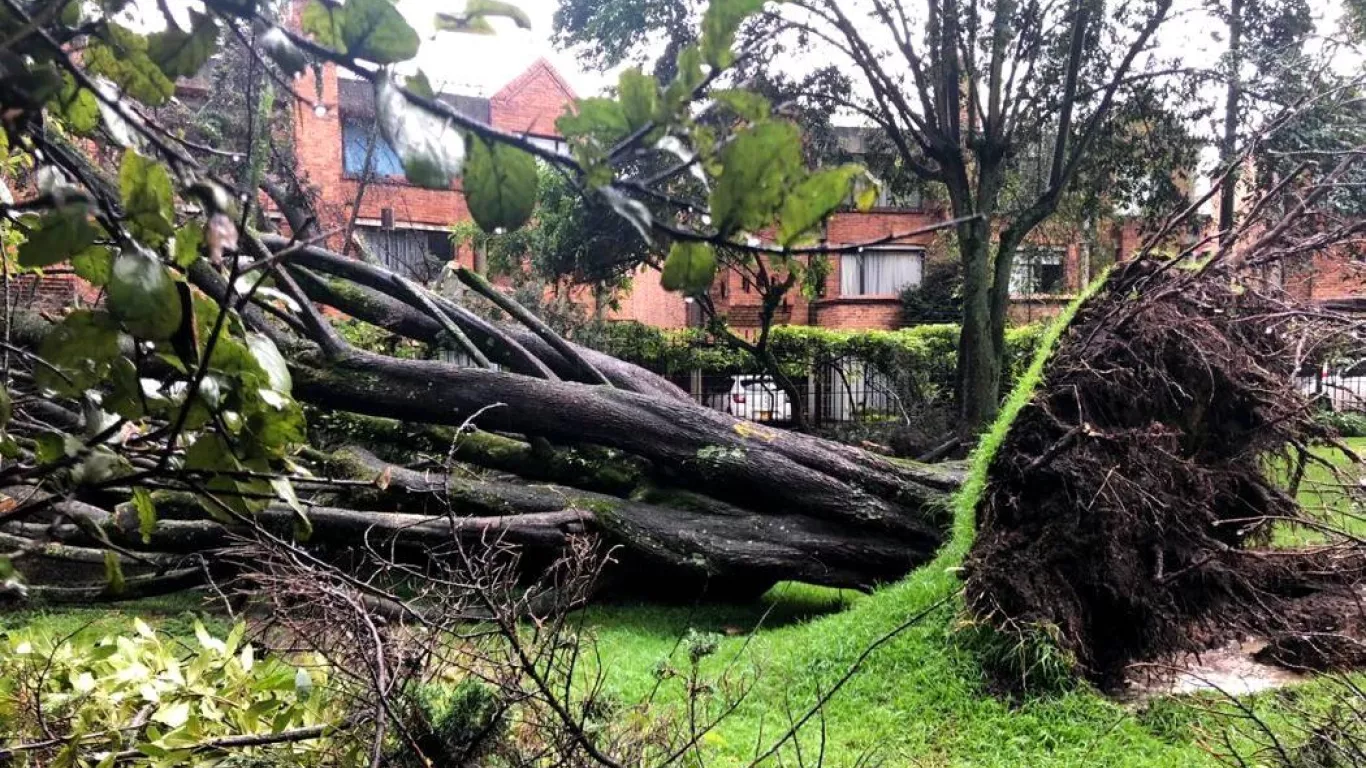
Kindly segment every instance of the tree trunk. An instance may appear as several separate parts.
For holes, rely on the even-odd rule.
[[[1223,131],[1221,139],[1221,160],[1226,166],[1237,161],[1237,133],[1241,96],[1240,68],[1242,55],[1243,0],[1230,0],[1228,23],[1229,27],[1229,79],[1227,86]],[[1236,210],[1236,198],[1238,174],[1236,169],[1227,175],[1220,190],[1219,222],[1220,245],[1229,245],[1234,239],[1233,229]]]
[[[963,268],[963,313],[958,356],[960,391],[961,436],[968,441],[995,418],[999,405],[1001,365],[1001,353],[997,348],[993,321],[991,244],[989,226],[983,222],[970,222],[959,228],[959,245]]]

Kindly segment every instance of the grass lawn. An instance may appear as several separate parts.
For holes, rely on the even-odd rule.
[[[1329,465],[1319,462],[1311,462],[1307,465],[1297,498],[1304,508],[1325,524],[1357,536],[1366,537],[1366,518],[1354,505],[1342,486],[1359,479],[1362,474],[1361,469],[1353,466],[1353,460],[1342,450],[1335,448],[1322,448],[1315,453]],[[1280,526],[1275,537],[1275,544],[1282,546],[1298,546],[1324,543],[1325,535],[1320,531],[1306,526]],[[1366,438],[1346,438],[1341,441],[1353,452],[1366,459]]]

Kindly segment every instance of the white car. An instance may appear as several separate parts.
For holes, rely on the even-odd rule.
[[[737,417],[755,421],[789,421],[792,417],[791,404],[786,393],[768,376],[748,375],[732,376],[732,384],[727,405],[727,412]]]

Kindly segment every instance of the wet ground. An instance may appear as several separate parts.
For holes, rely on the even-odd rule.
[[[1128,700],[1142,700],[1150,697],[1210,691],[1239,696],[1300,682],[1306,679],[1305,675],[1281,667],[1258,662],[1254,656],[1267,645],[1264,639],[1248,638],[1196,654],[1188,654],[1165,661],[1135,665],[1130,668],[1121,698]]]

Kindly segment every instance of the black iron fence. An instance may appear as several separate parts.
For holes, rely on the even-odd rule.
[[[1336,411],[1347,411],[1366,412],[1366,366],[1358,365],[1353,367],[1335,368],[1326,366],[1315,369],[1302,370],[1296,378],[1296,385],[1301,392],[1308,396],[1321,399],[1324,404]]]
[[[946,394],[937,391],[926,392],[922,382],[918,384],[907,377],[897,377],[855,357],[844,357],[821,364],[807,374],[791,378],[812,425],[843,423],[866,420],[903,418],[912,410]],[[791,420],[793,411],[792,395],[784,391],[771,376],[744,371],[721,373],[694,371],[687,374],[670,376],[673,381],[688,392],[701,405],[748,420],[781,424]]]

